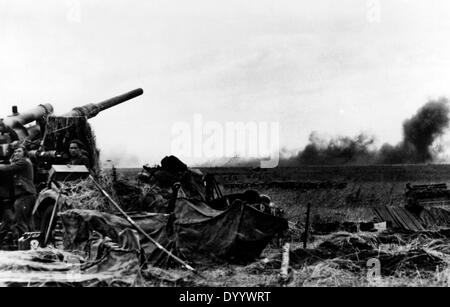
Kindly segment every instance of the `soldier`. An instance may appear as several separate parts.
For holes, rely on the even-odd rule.
[[[28,156],[28,152],[23,146],[19,146],[14,151],[14,153],[10,160],[10,164],[4,165],[0,165],[0,176],[11,175],[13,176],[14,193],[14,213],[11,219],[13,225],[11,228],[13,235],[17,238],[25,232],[28,232],[30,227],[31,213],[36,200],[36,189],[33,182],[34,180],[34,175],[33,166]]]
[[[17,145],[19,139],[17,134],[14,130],[9,127],[5,125],[3,119],[0,118],[0,162],[3,163],[7,162],[9,158],[10,154],[10,149],[12,144],[16,144]]]
[[[69,164],[72,165],[84,165],[89,169],[91,168],[91,164],[89,159],[84,149],[83,150],[84,146],[82,142],[78,140],[72,140],[69,144],[69,152],[70,160]]]

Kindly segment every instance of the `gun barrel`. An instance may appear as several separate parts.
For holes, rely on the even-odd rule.
[[[73,110],[63,115],[68,117],[83,116],[87,117],[89,119],[95,117],[99,113],[107,109],[111,108],[120,104],[124,102],[132,99],[143,94],[143,90],[140,88],[133,90],[123,94],[106,100],[96,104],[89,104],[79,107],[74,108]]]
[[[4,119],[3,122],[6,126],[10,128],[16,132],[19,139],[23,139],[29,136],[28,129],[24,126],[35,121],[40,120],[44,118],[48,115],[53,113],[53,106],[49,104],[44,104],[35,107],[23,113],[15,114]]]

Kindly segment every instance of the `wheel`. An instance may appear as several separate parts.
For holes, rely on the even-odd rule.
[[[44,243],[47,233],[50,222],[54,207],[54,204],[46,208],[43,213],[41,218],[40,225],[40,233],[41,231],[40,242],[42,247],[45,247]],[[56,246],[61,239],[61,235],[60,237],[62,227],[60,219],[56,214],[51,225],[51,230],[48,238],[47,243],[52,243]]]

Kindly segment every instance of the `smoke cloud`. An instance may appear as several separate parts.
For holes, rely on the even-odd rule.
[[[430,101],[420,108],[414,116],[404,121],[403,126],[403,139],[398,145],[384,144],[378,149],[373,149],[374,138],[364,134],[360,134],[353,138],[347,137],[337,137],[327,141],[317,136],[317,133],[313,132],[310,136],[308,145],[295,157],[297,164],[304,165],[357,164],[386,164],[409,163],[420,163],[433,161],[436,156],[443,149],[434,145],[435,141],[444,134],[450,123],[449,114],[450,109],[446,98],[442,98],[434,101]],[[293,161],[289,161],[284,164],[292,164]]]
[[[316,132],[312,132],[309,138],[309,143],[298,156],[299,163],[303,165],[314,164],[326,165],[331,164],[356,164],[363,163],[372,158],[373,154],[369,148],[374,142],[374,138],[363,134],[360,134],[354,138],[346,137],[339,137],[326,141],[319,137]]]
[[[353,137],[340,136],[329,139],[322,137],[316,131],[310,134],[308,144],[301,150],[293,153],[280,151],[281,160],[278,166],[325,165],[357,165],[423,163],[438,160],[438,154],[442,153],[444,148],[435,142],[444,134],[450,123],[449,115],[450,111],[449,102],[445,97],[429,101],[424,105],[410,118],[403,121],[403,139],[397,144],[393,145],[386,143],[379,148],[375,147],[375,137],[361,133]],[[224,159],[202,164],[204,166],[243,167],[251,167],[259,165],[259,159],[251,159],[237,158],[235,159]]]

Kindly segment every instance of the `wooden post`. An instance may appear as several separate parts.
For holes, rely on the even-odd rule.
[[[287,282],[289,278],[289,261],[290,261],[289,257],[290,247],[290,243],[285,243],[285,244],[283,247],[282,259],[281,272],[281,278],[283,283]]]
[[[308,236],[309,228],[310,212],[310,208],[311,204],[309,202],[307,205],[306,217],[305,226],[304,235],[303,248],[306,249],[307,245]]]

